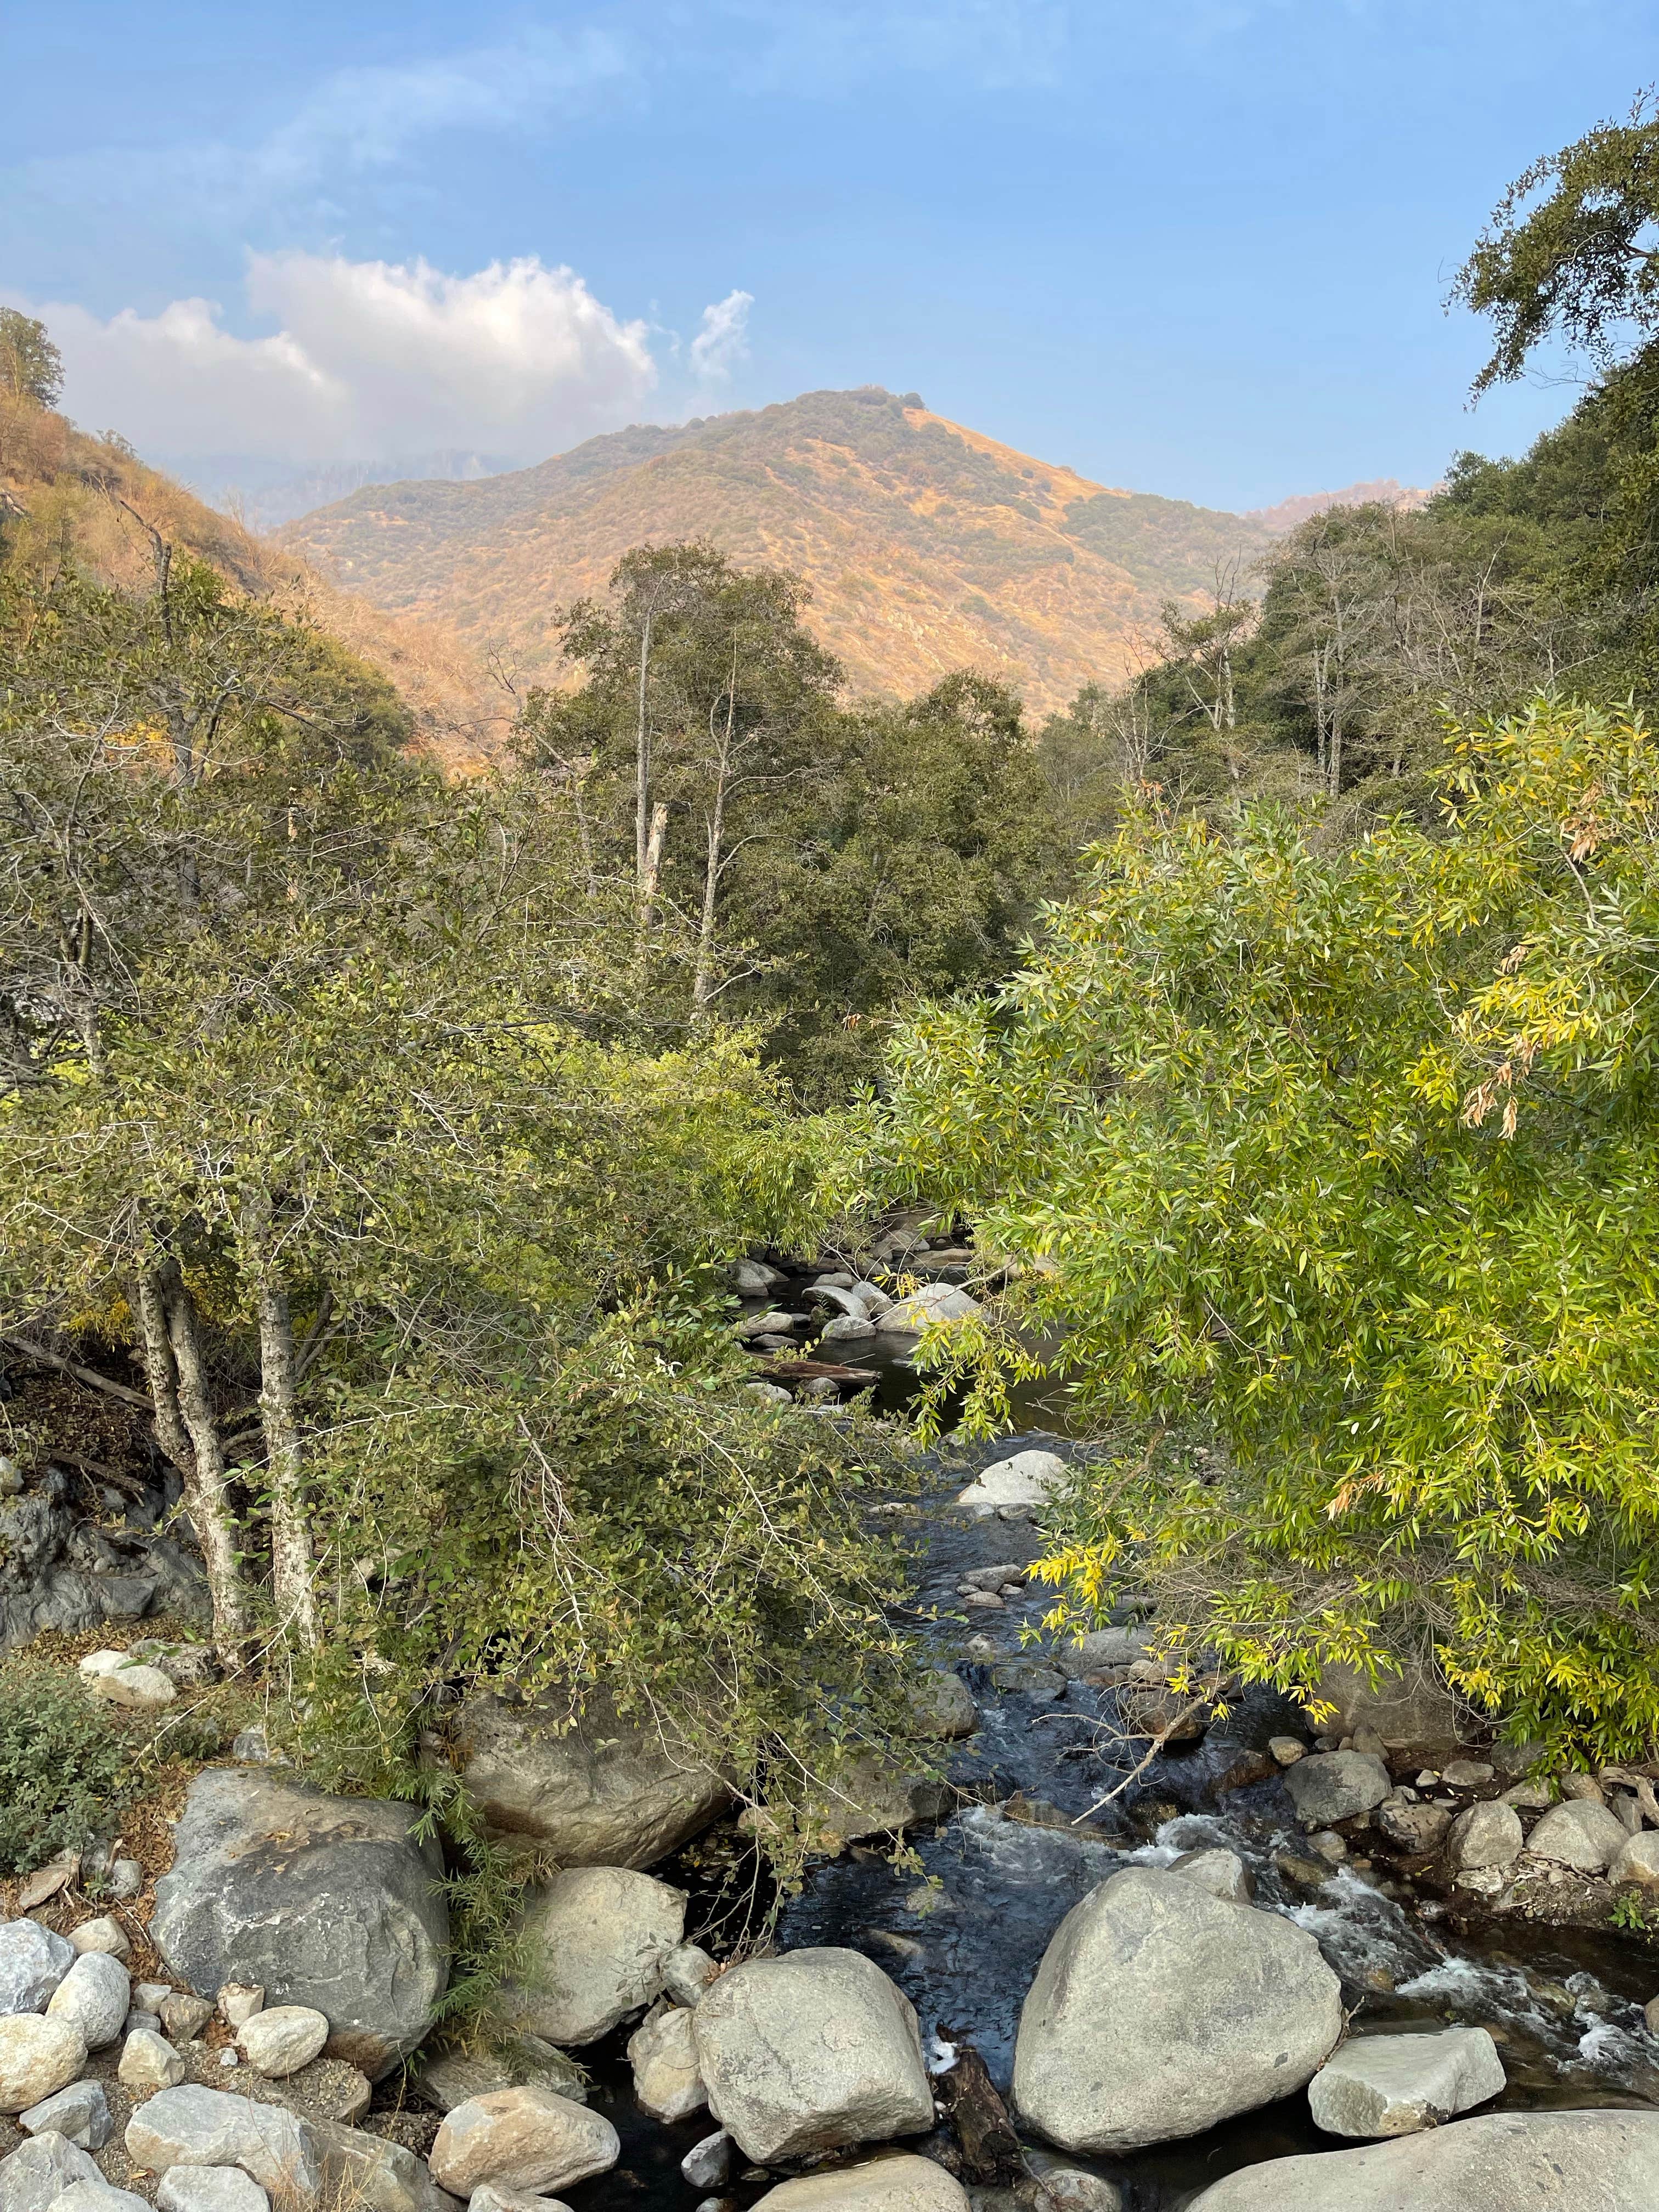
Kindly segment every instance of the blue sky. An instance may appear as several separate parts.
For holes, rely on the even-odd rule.
[[[8,121],[0,208],[0,296],[46,313],[69,359],[70,411],[158,452],[242,451],[310,462],[465,447],[531,459],[599,428],[785,399],[800,390],[878,381],[1020,447],[1109,482],[1238,507],[1376,475],[1430,482],[1458,446],[1514,451],[1572,402],[1571,385],[1542,380],[1465,410],[1482,331],[1443,307],[1448,279],[1510,177],[1659,79],[1659,5],[1614,0],[1197,0],[1166,6],[1061,0],[626,0],[614,6],[438,7],[422,0],[287,0],[281,8],[9,0],[0,29]]]

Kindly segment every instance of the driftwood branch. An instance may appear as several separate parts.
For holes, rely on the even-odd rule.
[[[0,1341],[31,1361],[64,1373],[82,1385],[116,1398],[122,1402],[149,1413],[154,1413],[150,1396],[118,1382],[76,1362],[10,1333],[0,1333]]]

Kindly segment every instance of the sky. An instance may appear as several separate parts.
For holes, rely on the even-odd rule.
[[[810,389],[880,383],[1005,442],[1106,483],[1241,509],[1378,476],[1431,483],[1457,449],[1518,452],[1577,396],[1570,362],[1468,407],[1484,329],[1444,303],[1450,278],[1510,179],[1659,79],[1659,0],[629,0],[597,5],[316,0],[232,10],[190,0],[7,0],[0,21],[7,126],[0,157],[0,299],[44,316],[65,357],[67,411],[155,455],[234,454],[307,465],[462,450],[529,462],[605,429],[766,404]]]

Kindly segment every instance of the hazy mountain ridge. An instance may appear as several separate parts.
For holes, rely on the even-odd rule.
[[[400,612],[438,615],[477,643],[497,647],[530,679],[557,678],[557,610],[604,587],[617,558],[635,544],[704,536],[738,561],[790,567],[812,586],[812,628],[844,663],[854,689],[909,694],[967,665],[1006,678],[1039,715],[1067,702],[1085,682],[1118,678],[1151,642],[1164,599],[1201,604],[1220,570],[1245,573],[1277,534],[1270,521],[1101,485],[931,414],[917,398],[870,389],[810,393],[787,404],[662,428],[641,426],[597,438],[535,466],[475,481],[371,486],[286,527],[279,538],[374,604]]]

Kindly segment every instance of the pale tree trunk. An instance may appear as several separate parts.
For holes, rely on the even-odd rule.
[[[722,868],[726,811],[735,723],[736,647],[734,642],[732,678],[727,695],[727,711],[717,761],[714,795],[708,823],[707,862],[693,993],[694,1013],[703,1014],[712,997],[714,984],[714,951],[719,883]]]
[[[271,1538],[273,1593],[280,1628],[292,1632],[307,1650],[315,1649],[319,1638],[309,1533],[303,1490],[303,1450],[298,1407],[296,1359],[289,1303],[285,1288],[272,1271],[262,1272],[258,1294],[262,1382],[259,1404],[271,1485]]]
[[[215,1649],[228,1665],[240,1666],[249,1628],[247,1595],[228,1498],[223,1458],[203,1374],[193,1303],[173,1261],[140,1270],[137,1285],[138,1316],[158,1441],[183,1478],[186,1507],[202,1553],[213,1607]]]
[[[240,1224],[244,1257],[254,1282],[260,1350],[261,1385],[259,1407],[270,1480],[272,1592],[280,1633],[292,1633],[305,1649],[314,1649],[318,1641],[317,1614],[303,1479],[304,1451],[298,1401],[298,1368],[289,1299],[271,1247],[272,1206],[268,1193],[256,1188],[243,1203]]]
[[[651,763],[647,698],[647,685],[653,609],[647,608],[641,632],[636,726],[635,845],[636,852],[636,889],[642,910],[646,905],[649,844],[653,819],[651,801]]]
[[[641,939],[651,927],[655,908],[669,811],[666,805],[659,802],[653,809],[640,884],[639,925]]]

